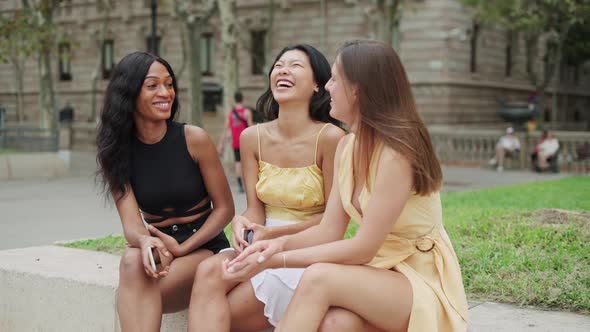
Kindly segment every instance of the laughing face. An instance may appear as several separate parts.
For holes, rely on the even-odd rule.
[[[170,118],[172,106],[175,98],[175,91],[173,85],[173,80],[170,74],[164,65],[156,60],[150,67],[144,81],[139,95],[136,102],[137,108],[136,115],[149,120],[165,120]]]
[[[314,92],[317,91],[317,85],[314,80],[312,68],[306,53],[299,50],[291,50],[286,52],[278,59],[274,65],[270,75],[270,80],[271,90],[274,98],[279,104],[288,102],[299,101],[309,102]]]

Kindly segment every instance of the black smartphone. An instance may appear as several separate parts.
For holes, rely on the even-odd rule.
[[[243,239],[249,244],[251,244],[253,240],[254,232],[251,230],[247,229],[243,229]]]

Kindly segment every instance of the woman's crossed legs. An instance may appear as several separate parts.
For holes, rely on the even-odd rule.
[[[408,279],[401,273],[389,270],[384,270],[366,266],[355,266],[321,263],[309,267],[304,274],[297,288],[294,296],[276,331],[281,332],[295,331],[299,332],[316,331],[322,327],[325,331],[329,322],[335,320],[329,317],[337,315],[349,319],[351,323],[362,329],[362,325],[369,326],[374,330],[395,331],[407,331],[413,300],[412,288]]]

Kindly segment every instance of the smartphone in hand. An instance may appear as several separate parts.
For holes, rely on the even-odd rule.
[[[254,233],[252,230],[246,229],[244,227],[243,232],[243,238],[248,244],[252,244]]]
[[[153,248],[149,246],[148,255],[151,267],[154,272],[157,272],[157,270],[153,254]]]

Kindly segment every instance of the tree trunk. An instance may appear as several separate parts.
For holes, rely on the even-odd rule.
[[[539,40],[538,35],[525,35],[526,70],[527,76],[531,84],[535,87],[535,91],[537,95],[537,108],[539,113],[538,115],[537,122],[539,127],[543,126],[545,119],[544,101],[545,99],[545,87],[540,83],[536,72],[534,68],[535,63],[538,58],[538,44]]]
[[[104,10],[101,28],[99,38],[97,42],[98,55],[94,70],[91,76],[91,109],[90,116],[87,122],[93,122],[97,121],[97,96],[98,92],[97,90],[98,82],[101,78],[101,69],[103,53],[102,46],[106,36],[106,32],[111,8],[109,1],[103,1],[103,10]]]
[[[233,97],[235,93],[239,88],[238,62],[237,45],[238,36],[237,36],[235,8],[235,0],[218,0],[218,5],[221,24],[221,40],[223,51],[224,66],[223,85],[224,89],[223,108],[223,115],[225,119],[233,104]]]
[[[272,58],[273,54],[272,55],[273,47],[272,43],[273,41],[273,30],[275,14],[275,0],[270,0],[268,10],[268,26],[266,31],[265,40],[265,58],[264,62],[265,64],[264,69],[266,70],[270,67],[271,63],[274,59]],[[264,76],[268,79],[266,75]]]
[[[16,86],[17,87],[16,92],[16,97],[17,101],[16,106],[16,116],[19,123],[23,121],[24,117],[23,118],[24,106],[24,86],[23,82],[24,72],[24,64],[14,63],[14,70]]]
[[[41,46],[40,48],[38,61],[39,73],[39,83],[40,87],[39,94],[40,122],[41,127],[56,129],[57,127],[56,105],[51,66],[51,52],[54,42],[52,34],[46,34],[40,41]],[[51,31],[53,27],[53,17],[54,3],[50,0],[43,0],[38,9],[38,14],[39,26],[46,31]],[[23,1],[24,5],[28,6],[27,2]]]
[[[177,81],[180,81],[184,73],[186,67],[187,53],[187,45],[186,41],[187,37],[187,29],[186,25],[182,24],[179,26],[180,30],[181,50],[181,63],[178,70],[176,71],[176,75]]]
[[[49,128],[53,129],[57,128],[56,106],[51,69],[50,53],[48,49],[44,49],[41,53],[39,57],[40,87],[39,99],[41,115],[40,124],[42,128]]]
[[[536,89],[537,97],[538,97],[537,101],[537,105],[539,112],[538,120],[537,123],[539,127],[543,127],[545,120],[545,91],[544,87],[541,87],[537,86]]]
[[[327,17],[328,17],[326,0],[320,0],[320,9],[321,25],[320,44],[320,48],[322,52],[326,53],[327,51]]]
[[[189,122],[200,127],[203,127],[202,118],[202,111],[203,105],[202,96],[201,67],[200,62],[201,42],[202,24],[199,19],[196,19],[192,22],[185,22],[188,33],[189,72],[189,85],[190,109],[191,109]]]
[[[559,92],[561,85],[561,70],[562,65],[558,63],[557,67],[556,78],[554,86],[554,89],[552,97],[552,104],[550,120],[553,125],[557,122],[557,118],[558,102]],[[559,51],[558,59],[561,63],[561,51]]]
[[[563,51],[563,42],[566,38],[569,30],[569,26],[566,21],[563,22],[560,28],[559,40],[557,42],[557,46],[555,62],[555,68],[557,69],[556,78],[556,83],[554,89],[552,104],[551,117],[551,121],[554,125],[557,120],[558,106],[558,93],[561,86],[561,75]],[[545,57],[550,60],[549,56]]]

